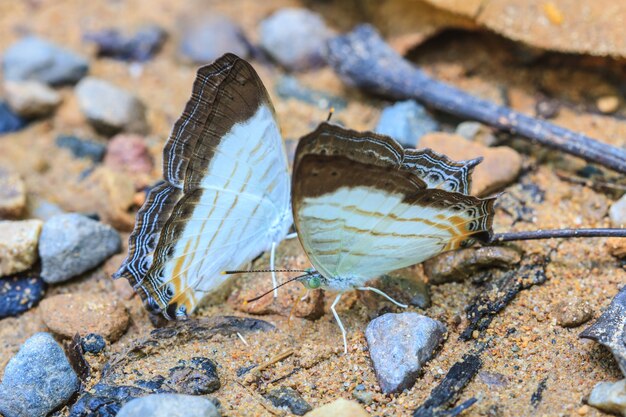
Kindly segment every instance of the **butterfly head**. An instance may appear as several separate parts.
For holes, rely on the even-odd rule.
[[[324,280],[323,276],[317,272],[311,269],[307,274],[296,279],[303,284],[305,288],[310,289],[317,289],[323,286]]]

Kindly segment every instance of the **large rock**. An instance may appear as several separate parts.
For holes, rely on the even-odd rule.
[[[485,158],[474,170],[472,177],[472,194],[480,196],[486,196],[513,182],[520,173],[522,166],[522,158],[516,151],[511,148],[503,146],[497,147],[487,147],[481,144],[470,141],[460,136],[451,134],[437,132],[428,134],[421,139],[419,144],[420,148],[429,148],[437,152],[442,153],[452,159],[457,161],[473,159],[479,157]]]
[[[3,53],[3,67],[4,79],[10,81],[21,81],[32,80],[53,85],[75,83],[85,76],[88,70],[88,62],[85,58],[45,40],[35,37],[27,37],[15,43]]]
[[[357,402],[344,399],[338,399],[333,402],[317,408],[305,415],[308,417],[369,417],[369,414]]]
[[[24,182],[18,174],[13,173],[0,169],[0,219],[5,218],[15,218],[22,215],[26,206],[26,188]]]
[[[368,325],[365,333],[370,354],[381,390],[385,393],[399,392],[413,385],[424,363],[430,359],[438,345],[442,342],[447,331],[445,326],[441,323],[428,317],[411,312],[406,312],[399,314],[389,313],[372,320]]]
[[[624,379],[613,383],[611,382],[602,382],[597,384],[593,389],[588,400],[588,404],[605,412],[626,417],[626,379]]]
[[[89,122],[98,130],[105,134],[112,134],[124,131],[144,134],[147,130],[146,111],[144,104],[134,95],[101,79],[93,77],[87,77],[78,84],[75,90],[81,110]]]
[[[324,56],[326,42],[334,34],[326,25],[321,16],[306,9],[294,8],[285,8],[276,12],[261,22],[260,27],[260,44],[276,61],[289,70],[302,71],[326,65]]]
[[[374,131],[392,137],[405,147],[413,148],[418,147],[421,137],[428,133],[433,132],[439,129],[439,125],[427,112],[425,108],[413,100],[398,102],[385,108],[382,112]]]
[[[15,356],[8,363],[4,371],[4,375],[0,387],[0,413],[6,417],[43,417],[67,402],[80,386],[80,382],[67,359],[61,346],[47,333],[37,333],[26,341]]]
[[[94,333],[98,334],[113,342],[119,339],[126,330],[129,324],[129,316],[124,306],[117,299],[107,296],[88,293],[77,293],[73,294],[60,294],[45,298],[40,305],[41,315],[43,320],[50,330],[59,335],[70,338],[77,334],[84,336]]]
[[[219,417],[220,413],[213,403],[204,397],[178,394],[153,394],[132,400],[122,407],[115,417],[143,417],[147,416],[156,417]]]
[[[37,245],[43,223],[39,220],[25,220],[23,221],[0,221],[0,277],[24,271],[30,268],[37,259]]]
[[[57,283],[65,281],[97,266],[113,255],[121,250],[121,240],[119,234],[111,227],[79,214],[70,213],[58,215],[51,218],[44,224],[41,234],[39,249],[42,265],[42,278],[49,283]]]
[[[33,118],[46,116],[51,114],[58,107],[61,102],[61,95],[56,91],[45,84],[35,81],[25,81],[21,82],[6,82],[4,85],[5,98],[10,108],[18,115],[27,118]]]

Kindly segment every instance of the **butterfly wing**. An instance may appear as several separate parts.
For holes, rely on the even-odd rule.
[[[493,199],[481,199],[458,192],[444,190],[452,184],[459,190],[469,190],[469,176],[476,161],[452,164],[432,151],[405,151],[391,138],[371,133],[359,133],[324,123],[317,130],[301,139],[296,152],[292,185],[292,207],[298,235],[314,267],[326,277],[333,277],[338,287],[343,279],[362,282],[390,271],[418,263],[441,252],[461,247],[471,238],[486,238],[490,235],[493,212]],[[424,168],[422,173],[416,167],[420,158],[428,158],[431,164],[437,165],[439,178],[429,178],[429,170]]]
[[[191,97],[182,116],[176,123],[164,150],[163,171],[167,189],[175,190],[167,211],[160,211],[157,224],[146,213],[152,213],[155,199],[148,199],[140,212],[129,248],[139,248],[147,227],[158,232],[158,242],[153,250],[144,249],[131,251],[119,274],[125,276],[139,263],[150,268],[139,278],[133,275],[133,282],[148,304],[168,317],[184,316],[190,313],[204,296],[216,290],[227,278],[221,271],[238,268],[284,237],[291,223],[289,179],[286,156],[273,108],[267,92],[255,71],[247,62],[228,53],[213,64],[199,69]]]

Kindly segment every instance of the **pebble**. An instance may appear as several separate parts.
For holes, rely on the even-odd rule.
[[[293,414],[301,416],[312,410],[312,408],[301,396],[296,390],[288,387],[281,387],[272,390],[264,396],[276,407],[281,408],[287,408]]]
[[[602,382],[597,384],[593,389],[588,399],[588,404],[598,409],[608,413],[619,415],[626,417],[626,379],[623,379],[616,382]]]
[[[180,23],[182,34],[178,49],[180,55],[183,60],[198,64],[206,64],[212,62],[226,53],[230,52],[244,59],[249,55],[250,46],[241,28],[228,17],[214,13],[205,13],[195,16],[189,16],[182,19]]]
[[[77,334],[85,337],[92,333],[97,333],[111,342],[118,340],[125,332],[129,324],[129,316],[123,304],[115,299],[101,294],[85,293],[70,293],[66,294],[60,294],[45,298],[40,304],[41,315],[44,322],[53,333],[70,338]]]
[[[76,402],[70,410],[69,417],[115,417],[123,405],[136,398],[144,396],[150,393],[141,388],[132,386],[122,386],[108,385],[100,382],[93,387],[91,392],[85,392]]]
[[[25,127],[27,123],[23,118],[14,113],[6,103],[0,101],[0,135],[13,132],[18,131]]]
[[[118,134],[109,141],[104,160],[104,164],[114,170],[123,171],[136,174],[149,174],[153,168],[153,160],[143,137],[135,134]]]
[[[388,313],[373,320],[368,324],[365,334],[374,368],[382,392],[386,394],[401,391],[413,386],[424,363],[431,359],[436,348],[442,342],[447,331],[446,327],[440,322],[413,312],[406,312],[398,314]]]
[[[427,260],[423,263],[424,271],[429,279],[429,283],[436,285],[452,282],[460,282],[464,281],[479,271],[492,268],[500,268],[507,269],[521,261],[521,253],[517,250],[511,247],[503,246],[490,246],[486,247],[474,247],[453,251],[446,252]]]
[[[4,85],[5,98],[9,107],[18,115],[25,118],[34,118],[47,116],[53,113],[60,104],[62,100],[61,95],[56,91],[43,83],[35,81],[23,81],[19,82],[6,82]]]
[[[420,146],[420,140],[425,134],[439,130],[439,124],[429,114],[424,107],[413,100],[406,100],[394,104],[385,108],[382,112],[374,131],[380,134],[386,135],[391,137],[397,141],[403,146],[409,148],[414,148]]]
[[[109,135],[123,131],[137,133],[145,133],[148,128],[146,117],[146,109],[143,103],[134,95],[104,80],[94,77],[85,77],[76,87],[75,92],[77,96],[80,109],[90,123],[101,133]]]
[[[306,414],[307,417],[369,417],[369,415],[363,408],[363,407],[356,402],[340,398],[331,403],[327,404],[312,411]]]
[[[466,121],[459,124],[456,129],[455,132],[457,135],[462,136],[470,141],[474,141],[486,146],[493,146],[497,141],[496,137],[495,137],[491,128],[480,123],[471,121]]]
[[[221,415],[215,405],[209,400],[202,397],[179,394],[154,394],[132,400],[122,407],[116,417],[142,417],[146,416],[157,417],[219,417]]]
[[[96,44],[98,51],[98,56],[107,57],[125,61],[133,61],[144,62],[149,60],[158,53],[167,37],[166,31],[158,25],[151,24],[138,28],[136,32],[131,36],[126,35],[116,28],[110,28],[95,32],[85,34],[83,39]]]
[[[596,104],[599,111],[606,114],[611,114],[618,110],[620,103],[619,97],[615,96],[604,96],[597,99]]]
[[[572,297],[568,299],[563,300],[555,305],[552,312],[557,322],[557,324],[563,327],[576,327],[590,320],[593,315],[593,311],[588,303],[576,297]]]
[[[84,352],[89,353],[95,354],[99,353],[104,350],[106,346],[106,342],[104,338],[100,335],[96,333],[90,333],[85,336],[81,338],[81,345]]]
[[[179,365],[170,369],[169,385],[175,387],[177,392],[190,395],[203,395],[211,393],[217,390],[222,386],[217,371],[217,366],[215,362],[208,358],[200,357],[194,357],[187,361],[183,360],[179,360]]]
[[[3,71],[5,80],[14,81],[23,81],[32,80],[52,85],[73,84],[85,76],[89,68],[88,62],[85,58],[45,40],[31,36],[22,39],[11,46],[3,53]]]
[[[445,155],[454,160],[468,160],[481,156],[485,159],[475,168],[472,177],[472,194],[480,196],[489,195],[511,183],[518,177],[522,167],[522,157],[514,150],[508,147],[502,146],[490,148],[475,142],[471,142],[460,136],[452,134],[438,132],[425,135],[420,142],[421,147],[428,148]]]
[[[37,259],[37,246],[43,223],[39,220],[23,220],[21,221],[0,221],[0,277],[14,274],[31,268]]]
[[[68,149],[75,158],[86,158],[91,160],[94,162],[101,162],[104,158],[107,147],[102,143],[91,140],[81,138],[71,135],[59,135],[56,139],[56,145],[60,148]]]
[[[373,393],[370,391],[364,391],[357,390],[353,391],[353,397],[362,404],[369,405],[372,403],[373,399]]]
[[[12,316],[16,316],[34,307],[43,297],[45,293],[46,285],[44,281],[39,277],[33,274],[22,274],[14,276],[0,279],[0,319]]]
[[[622,227],[626,226],[626,195],[622,196],[622,197],[612,204],[609,210],[609,216],[613,227]]]
[[[6,417],[45,417],[51,412],[67,402],[75,392],[79,389],[80,383],[61,347],[49,333],[37,333],[25,341],[18,353],[7,363],[0,388],[0,413]]]
[[[303,71],[323,66],[327,63],[324,56],[327,40],[334,34],[326,25],[322,17],[318,14],[305,9],[297,8],[285,8],[279,10],[265,19],[260,24],[260,45],[271,57],[288,70]]]
[[[97,266],[113,255],[121,250],[121,240],[117,231],[109,226],[79,214],[70,213],[54,216],[43,224],[39,246],[39,253],[42,263],[42,278],[48,283],[57,283],[62,282],[81,274]]]
[[[292,98],[308,104],[314,105],[321,109],[328,109],[333,108],[336,110],[342,110],[347,106],[347,102],[343,98],[321,91],[311,89],[301,84],[299,80],[292,76],[286,75],[279,78],[275,85],[275,89],[278,96],[284,99],[288,99]]]
[[[0,218],[16,218],[21,216],[25,210],[26,206],[26,188],[24,182],[18,174],[13,173],[0,169]]]
[[[535,104],[535,110],[536,116],[545,119],[554,119],[559,115],[560,111],[561,104],[558,100],[548,99],[539,99]]]

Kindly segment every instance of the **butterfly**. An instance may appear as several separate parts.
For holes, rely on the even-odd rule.
[[[191,313],[203,298],[215,292],[228,278],[222,271],[240,267],[285,238],[292,223],[290,203],[290,180],[286,154],[273,107],[267,91],[251,65],[233,54],[226,54],[215,62],[198,70],[191,97],[175,125],[163,151],[163,181],[152,189],[137,214],[135,227],[129,238],[128,255],[113,278],[126,277],[151,310],[160,312],[168,319],[184,317]]]
[[[322,288],[339,292],[332,305],[331,310],[342,332],[344,349],[347,353],[346,333],[335,308],[343,292],[354,289],[374,291],[401,305],[378,289],[364,286],[366,282],[394,270],[417,264],[442,252],[469,246],[477,239],[487,241],[491,239],[495,197],[483,199],[469,195],[472,170],[482,158],[461,162],[455,162],[429,149],[414,150],[405,149],[392,138],[369,132],[361,133],[323,122],[315,131],[301,138],[296,149],[292,180],[292,206],[294,223],[298,237],[315,271],[296,278],[308,289]]]

